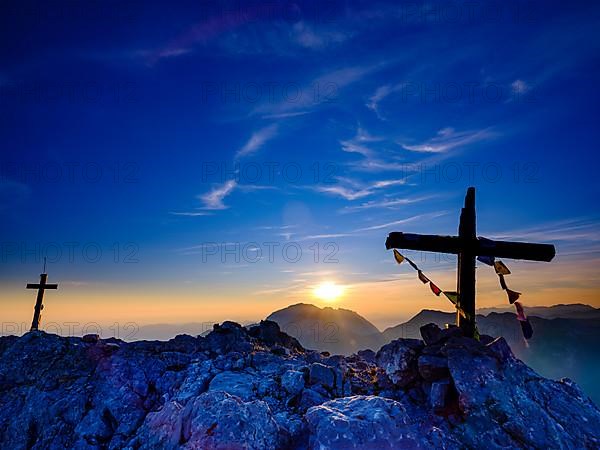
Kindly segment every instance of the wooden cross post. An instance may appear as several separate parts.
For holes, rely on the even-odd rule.
[[[391,232],[386,241],[387,250],[394,248],[458,254],[457,288],[458,300],[457,325],[461,327],[467,336],[475,336],[475,261],[477,256],[497,257],[548,262],[552,260],[555,255],[554,245],[491,240],[476,236],[475,192],[475,188],[469,187],[465,199],[465,204],[461,211],[458,236],[447,236],[410,234],[399,232]],[[461,316],[460,309],[466,314]]]
[[[40,282],[37,284],[32,283],[28,283],[26,287],[28,289],[38,289],[36,304],[35,306],[33,319],[30,331],[34,331],[38,330],[40,322],[41,316],[41,312],[43,308],[43,297],[45,289],[50,289],[54,290],[58,289],[58,284],[47,284],[47,279],[48,275],[44,272],[45,273],[40,274]]]

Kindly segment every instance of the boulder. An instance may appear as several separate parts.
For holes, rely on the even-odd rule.
[[[294,370],[288,370],[282,375],[281,380],[282,387],[290,394],[295,395],[300,393],[304,387],[305,384],[304,375],[302,372]]]
[[[544,379],[512,355],[503,338],[499,338],[491,345],[493,352],[474,351],[469,345],[452,347],[447,350],[449,370],[458,395],[459,405],[466,418],[462,438],[467,447],[477,446],[480,442],[488,442],[488,448],[511,447],[538,448],[597,448],[600,444],[600,412],[590,399],[580,394],[579,389],[573,390],[566,383]]]
[[[160,411],[149,414],[138,436],[132,443],[138,449],[177,449],[181,448],[194,449],[252,449],[281,448],[285,438],[272,413],[266,403],[262,401],[245,402],[222,391],[204,393],[191,401],[184,407],[174,402],[170,402]]]
[[[309,384],[318,384],[324,386],[325,388],[332,389],[335,387],[336,377],[333,369],[323,364],[319,363],[312,363],[309,368]]]
[[[250,336],[246,329],[232,322],[218,326],[205,338],[179,337],[167,342],[152,341],[126,342],[109,338],[92,345],[77,337],[65,337],[34,331],[17,338],[0,338],[0,440],[2,448],[144,449],[165,448],[210,449],[249,448],[298,449],[317,448],[337,449],[450,448],[599,448],[600,411],[577,385],[568,379],[553,381],[541,377],[515,357],[504,338],[477,340],[458,335],[425,347],[422,341],[400,339],[382,347],[375,357],[376,365],[358,355],[322,357],[318,352],[293,350],[277,356],[271,349],[283,343],[268,345],[258,337]],[[252,348],[250,352],[240,351],[238,344]]]
[[[428,381],[434,381],[449,377],[448,363],[445,357],[429,355],[423,355],[418,358],[418,370],[421,377]]]
[[[429,323],[420,327],[420,333],[426,345],[430,345],[436,342],[440,336],[441,330],[437,324],[433,323]]]
[[[100,337],[98,334],[87,334],[83,336],[82,340],[84,343],[93,344],[97,343],[99,341]]]
[[[412,408],[409,403],[401,403],[393,400],[375,396],[356,396],[337,399],[309,409],[305,415],[310,434],[310,448],[331,449],[397,449],[462,448],[461,444],[447,432],[441,420]]]
[[[437,413],[443,411],[446,406],[446,401],[450,388],[450,380],[441,380],[441,381],[432,382],[429,397],[430,401],[430,405],[433,411]]]
[[[245,373],[225,371],[218,374],[213,378],[208,387],[208,391],[222,391],[235,396],[239,397],[243,400],[247,401],[255,398],[256,381],[254,377]]]
[[[423,342],[415,339],[398,339],[387,344],[380,349],[376,356],[377,365],[383,369],[392,382],[403,388],[418,378],[417,358],[419,353],[423,348]]]
[[[371,363],[375,363],[376,353],[372,350],[369,349],[365,350],[361,350],[357,352],[357,354],[360,358],[366,362]]]
[[[204,337],[203,344],[210,353],[223,354],[233,351],[245,353],[250,352],[253,348],[252,342],[245,329],[240,325],[234,322],[225,322],[221,325],[215,324],[212,331]]]
[[[421,327],[420,330],[421,335],[426,345],[432,345],[441,344],[453,337],[463,336],[463,332],[460,328],[455,326],[451,326],[447,328],[441,329],[434,323],[430,323]]]

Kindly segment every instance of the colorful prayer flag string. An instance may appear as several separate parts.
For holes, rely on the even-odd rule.
[[[480,256],[477,259],[481,262],[490,266],[494,267],[496,274],[498,275],[500,286],[507,293],[508,299],[510,304],[514,304],[516,309],[517,319],[519,322],[525,339],[530,339],[533,334],[533,329],[528,319],[525,315],[522,305],[517,301],[520,297],[521,293],[508,288],[506,283],[505,276],[511,274],[511,273],[507,266],[500,260],[496,261],[494,257]]]
[[[400,264],[405,261],[409,263],[417,272],[419,280],[425,284],[429,284],[430,289],[436,296],[440,296],[442,293],[454,304],[456,308],[463,317],[468,318],[467,313],[460,308],[459,300],[459,296],[457,292],[449,291],[444,291],[441,289],[424,274],[412,260],[405,256],[401,254],[398,250],[394,249],[393,251],[396,262]]]

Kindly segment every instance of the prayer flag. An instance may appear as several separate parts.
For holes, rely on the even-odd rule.
[[[492,256],[478,256],[477,259],[478,260],[483,263],[490,266],[494,266],[495,260],[496,259]]]
[[[528,319],[527,321],[520,321],[521,326],[523,335],[526,340],[527,338],[527,340],[531,338],[533,334],[533,329]]]
[[[495,261],[494,264],[495,270],[497,274],[507,275],[511,273],[510,271],[502,261]]]
[[[443,291],[444,295],[454,304],[456,305],[458,302],[458,294],[457,292],[453,292]]]
[[[518,301],[514,302],[514,303],[517,313],[517,319],[520,321],[526,321],[528,320],[525,314],[522,306]]]
[[[463,316],[465,319],[470,320],[470,314],[465,311],[461,308],[457,306],[457,310],[461,316]]]
[[[419,271],[420,270],[415,263],[410,260],[410,259],[406,257],[404,258],[415,270]]]
[[[430,287],[433,293],[437,296],[439,296],[442,292],[440,288],[436,286],[433,282],[430,282]]]
[[[519,298],[521,294],[521,293],[515,291],[509,290],[511,289],[506,289],[506,291],[508,295],[509,303],[514,304]]]
[[[505,282],[504,275],[502,274],[498,274],[498,276],[500,281],[500,285],[503,290],[507,290],[507,286]]]
[[[393,250],[394,256],[394,257],[397,263],[400,264],[405,260],[404,256],[399,253],[396,249]]]
[[[421,282],[425,284],[431,281],[419,270],[418,272],[418,276]]]

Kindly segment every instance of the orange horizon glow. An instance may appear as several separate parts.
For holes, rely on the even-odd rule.
[[[398,272],[397,279],[343,284],[343,295],[336,297],[335,303],[313,296],[315,284],[300,286],[286,286],[268,291],[246,293],[243,286],[213,286],[200,289],[194,286],[179,285],[173,289],[158,282],[155,286],[138,287],[125,285],[95,286],[80,285],[65,282],[55,291],[47,292],[44,299],[45,307],[42,319],[42,329],[49,324],[58,324],[65,329],[75,322],[80,329],[87,323],[98,323],[104,328],[116,323],[120,326],[132,322],[140,326],[152,324],[215,323],[231,320],[244,324],[257,322],[275,311],[297,303],[310,303],[320,307],[333,307],[353,310],[382,330],[406,321],[423,309],[431,309],[452,312],[454,307],[445,298],[434,296],[426,285],[421,283],[412,270],[402,267]],[[525,307],[554,305],[563,303],[583,303],[600,308],[595,266],[588,264],[522,264],[506,279],[509,287],[523,293],[520,300]],[[22,331],[28,331],[36,295],[19,284],[3,288],[3,297],[2,310],[2,331],[5,335],[16,324]],[[493,269],[484,267],[477,271],[477,308],[509,306],[505,294],[500,288]],[[427,272],[427,276],[443,289],[453,289],[456,283],[454,270]]]

